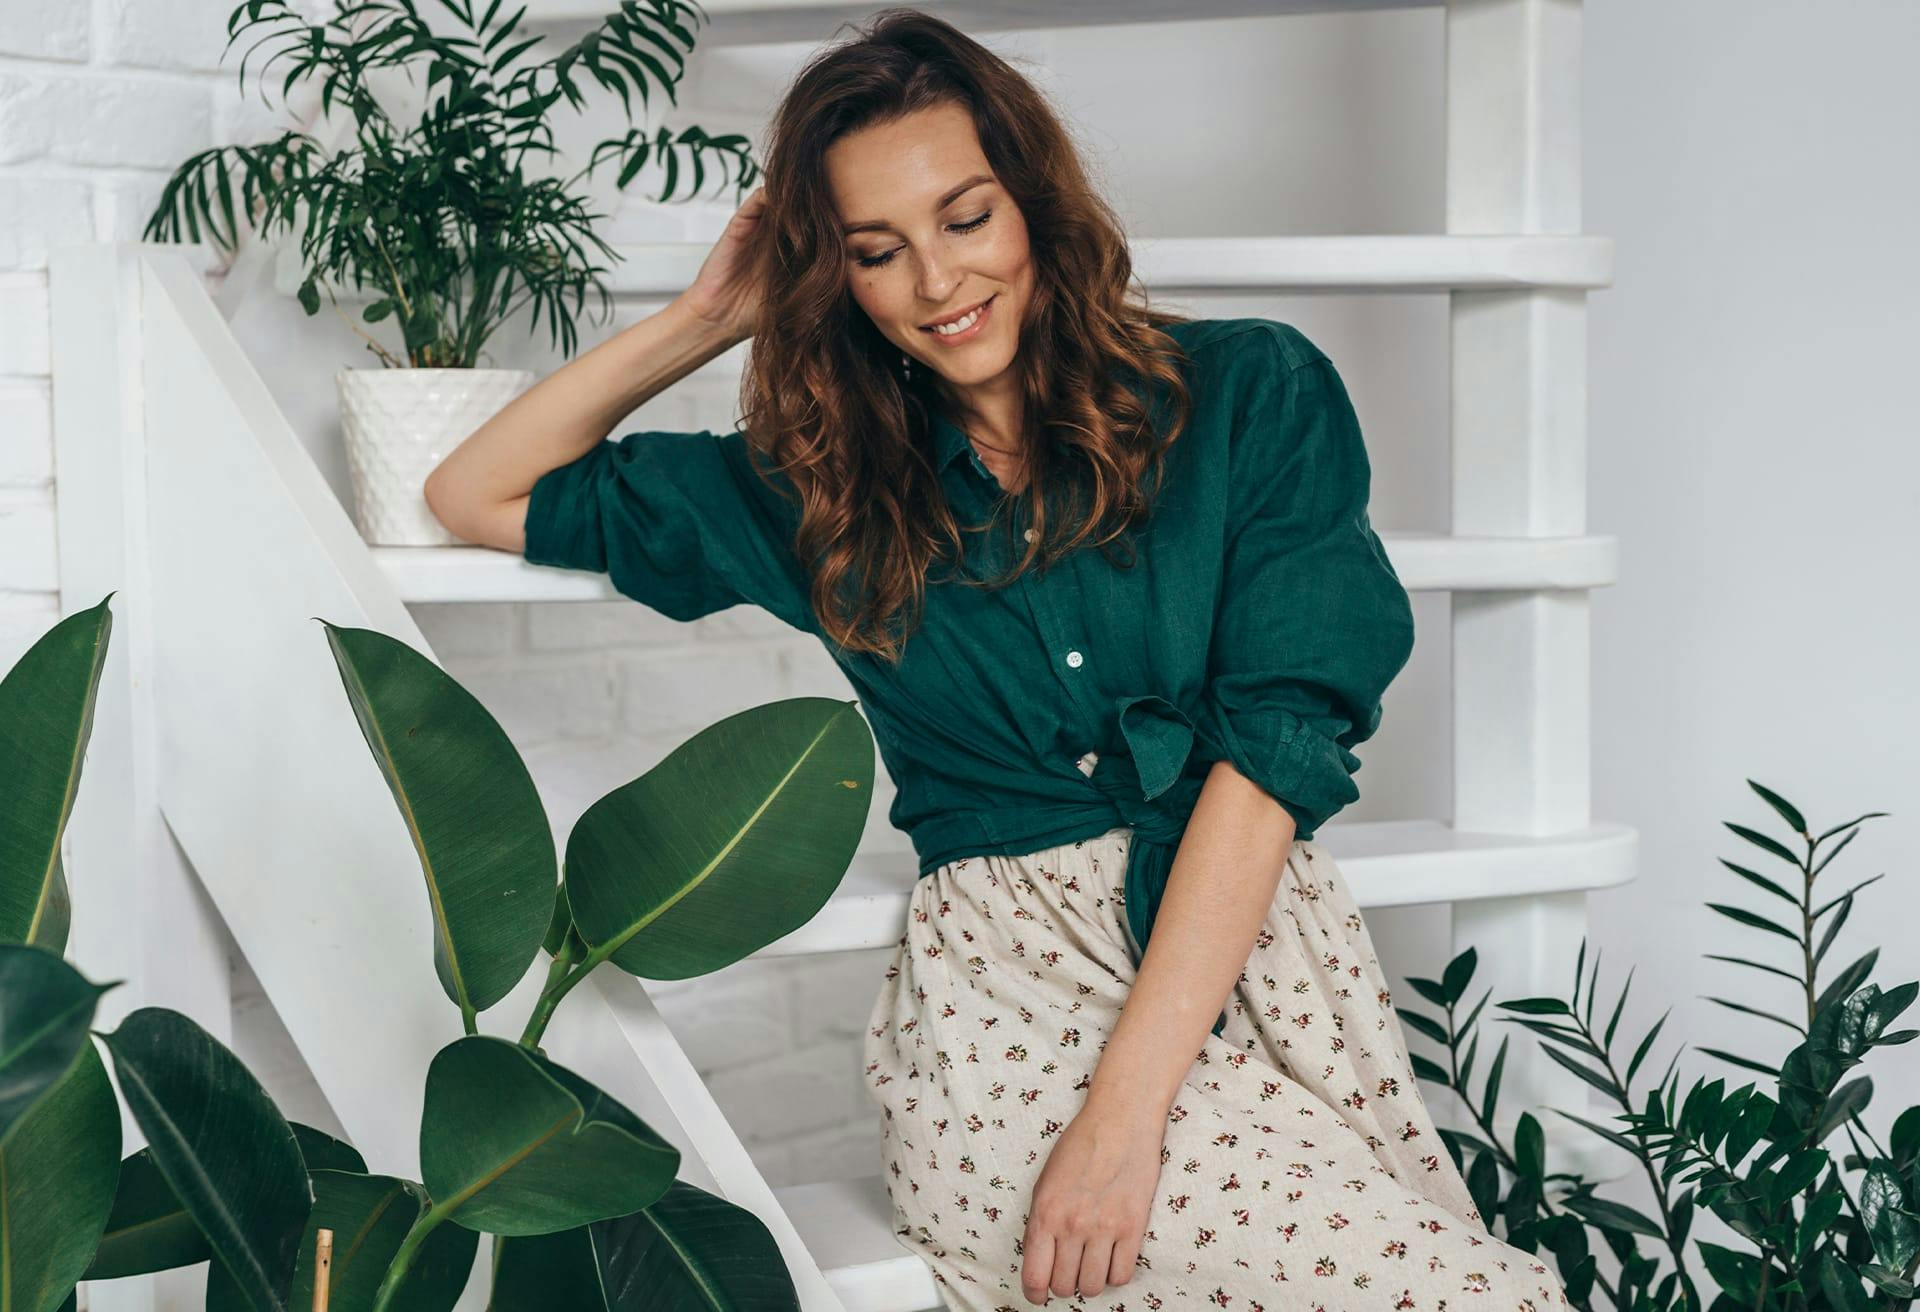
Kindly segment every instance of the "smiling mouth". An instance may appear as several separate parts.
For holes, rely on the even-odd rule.
[[[995,299],[997,293],[980,302],[944,319],[921,325],[922,331],[935,332],[940,328],[947,326],[964,319],[975,311],[983,308]]]

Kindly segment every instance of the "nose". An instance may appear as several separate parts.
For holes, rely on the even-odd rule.
[[[943,262],[931,257],[925,257],[919,263],[919,276],[916,290],[921,300],[926,304],[935,308],[929,310],[926,317],[930,318],[949,305],[958,280],[945,266]]]

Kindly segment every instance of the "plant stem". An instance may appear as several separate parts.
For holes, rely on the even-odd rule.
[[[536,1049],[558,1004],[574,986],[605,958],[590,948],[574,969],[577,950],[585,944],[573,933],[569,933],[559,953],[553,958],[545,984],[519,1041],[522,1046]]]
[[[1812,903],[1814,877],[1812,869],[1812,861],[1815,844],[1809,839],[1808,855],[1802,869],[1803,878],[1802,921],[1802,940],[1805,1004],[1807,1031],[1810,1036],[1814,1024],[1817,996],[1815,983],[1817,968],[1814,960]]]
[[[1644,1134],[1635,1122],[1632,1126],[1633,1137],[1641,1148],[1635,1155],[1644,1169],[1660,1210],[1662,1226],[1668,1249],[1691,1305],[1699,1307],[1697,1290],[1685,1264],[1684,1243],[1674,1238],[1674,1227],[1669,1196],[1647,1151]],[[1573,1017],[1582,1035],[1601,1055],[1601,1061],[1610,1081],[1622,1095],[1615,1100],[1627,1113],[1632,1113],[1631,1094],[1626,1084],[1614,1067],[1608,1045],[1596,1042],[1585,1019],[1577,1014]]]
[[[443,1210],[442,1205],[434,1205],[419,1217],[396,1252],[376,1293],[372,1312],[386,1312],[399,1287],[404,1281],[415,1255],[429,1233],[445,1220],[451,1209]]]

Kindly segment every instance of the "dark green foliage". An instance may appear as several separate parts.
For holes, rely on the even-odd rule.
[[[1873,811],[1814,836],[1796,806],[1751,779],[1749,786],[1793,831],[1805,854],[1753,828],[1728,822],[1728,831],[1797,874],[1780,878],[1723,859],[1722,864],[1762,896],[1761,909],[1711,901],[1714,914],[1759,936],[1756,958],[1791,944],[1797,970],[1735,954],[1705,956],[1780,981],[1709,1002],[1777,1025],[1793,1036],[1784,1055],[1773,1061],[1702,1046],[1695,1052],[1762,1077],[1729,1089],[1726,1077],[1697,1078],[1682,1092],[1678,1049],[1657,1081],[1637,1082],[1666,1020],[1665,1012],[1630,1049],[1618,1033],[1633,974],[1603,1016],[1595,1010],[1600,958],[1588,969],[1583,941],[1568,997],[1523,998],[1498,1003],[1505,1019],[1536,1034],[1547,1056],[1597,1090],[1619,1109],[1607,1125],[1555,1108],[1555,1112],[1630,1154],[1652,1189],[1655,1215],[1603,1198],[1578,1174],[1548,1171],[1545,1133],[1531,1114],[1518,1117],[1508,1147],[1494,1122],[1507,1039],[1503,1038],[1477,1096],[1471,1084],[1479,1043],[1477,1021],[1490,989],[1462,1013],[1478,959],[1471,947],[1450,961],[1440,980],[1409,979],[1417,994],[1445,1012],[1441,1019],[1402,1009],[1407,1027],[1446,1049],[1446,1064],[1415,1054],[1416,1074],[1457,1092],[1473,1115],[1476,1131],[1441,1130],[1489,1227],[1503,1216],[1508,1241],[1526,1251],[1551,1252],[1573,1305],[1657,1312],[1674,1309],[1864,1312],[1911,1308],[1920,1261],[1920,1106],[1903,1110],[1882,1147],[1860,1119],[1874,1092],[1870,1077],[1856,1071],[1874,1048],[1909,1042],[1917,1031],[1891,1028],[1920,990],[1912,981],[1887,989],[1869,981],[1878,953],[1872,949],[1823,980],[1820,969],[1868,878],[1824,899],[1815,892],[1825,866],[1849,844]],[[1709,1209],[1745,1243],[1736,1248],[1689,1238],[1696,1207]],[[1619,1267],[1617,1277],[1602,1276],[1591,1241],[1596,1236]]]
[[[470,0],[440,0],[438,32],[410,0],[340,0],[336,15],[311,25],[296,0],[247,0],[228,17],[229,47],[257,26],[267,32],[241,56],[240,80],[253,50],[272,45],[256,72],[281,64],[280,96],[305,79],[317,76],[323,113],[350,113],[358,137],[351,147],[328,152],[316,138],[296,129],[267,144],[217,147],[188,157],[168,180],[143,235],[147,240],[206,241],[222,249],[236,249],[243,214],[264,237],[278,228],[300,233],[306,273],[298,298],[310,316],[336,283],[373,291],[360,317],[368,325],[391,321],[404,341],[398,357],[361,329],[369,348],[390,366],[473,367],[493,330],[530,303],[534,330],[545,313],[552,342],[570,356],[578,343],[573,320],[591,286],[609,314],[612,299],[592,258],[615,253],[591,230],[596,214],[573,185],[609,157],[619,162],[615,185],[624,189],[649,162],[663,170],[662,202],[672,197],[685,171],[693,195],[706,186],[710,160],[742,196],[760,175],[745,135],[633,128],[594,147],[584,169],[570,177],[529,174],[529,155],[559,156],[546,112],[562,99],[580,111],[587,80],[618,93],[630,125],[637,91],[644,112],[657,89],[673,105],[704,10],[687,0],[625,0],[576,42],[544,59],[527,58],[543,39],[520,30],[524,5],[504,14],[497,0],[478,13]],[[401,127],[370,90],[386,69],[406,69],[426,102],[412,128]]]

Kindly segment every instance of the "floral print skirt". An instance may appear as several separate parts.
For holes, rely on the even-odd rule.
[[[1482,1312],[1566,1307],[1551,1267],[1489,1234],[1423,1103],[1371,939],[1339,868],[1317,841],[1294,841],[1274,902],[1227,1004],[1222,1035],[1207,1035],[1168,1115],[1160,1180],[1132,1279],[1090,1298],[1075,1292],[1060,1303],[1112,1312],[1212,1306],[1238,1312],[1357,1312],[1361,1309]],[[1024,1312],[1020,1274],[1029,1200],[1051,1144],[1082,1104],[1105,1039],[1125,1002],[1139,957],[1123,913],[1123,877],[1133,830],[1123,825],[1098,836],[1027,854],[957,858],[922,877],[863,1037],[866,1087],[882,1111],[883,1161],[896,1235],[931,1267],[943,1304],[956,1312]]]

